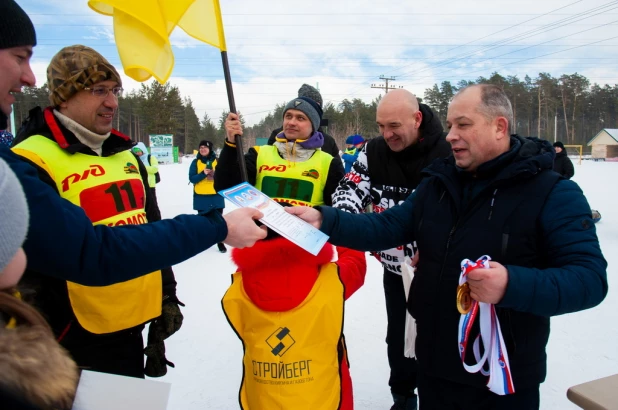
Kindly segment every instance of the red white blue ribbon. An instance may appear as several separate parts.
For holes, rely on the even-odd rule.
[[[499,322],[494,305],[472,300],[471,309],[467,314],[461,314],[458,333],[458,346],[463,366],[468,372],[473,373],[481,372],[484,376],[489,376],[487,387],[494,393],[500,395],[514,394],[515,390],[511,376],[510,365]],[[461,272],[459,280],[460,286],[467,282],[467,274],[474,269],[483,268],[489,268],[490,256],[484,255],[475,262],[465,258],[461,263]],[[473,346],[473,353],[477,362],[473,365],[466,364],[465,360],[470,331],[475,321],[479,315],[480,325],[480,333],[475,340]],[[484,351],[482,356],[480,353],[480,345],[482,341]]]

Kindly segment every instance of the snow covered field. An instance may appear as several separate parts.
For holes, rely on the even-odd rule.
[[[161,381],[172,383],[172,393],[168,409],[173,410],[238,409],[237,397],[242,371],[242,345],[229,326],[221,310],[220,300],[231,282],[230,275],[235,271],[228,254],[220,254],[215,246],[174,268],[178,284],[178,296],[186,305],[183,311],[185,317],[182,329],[166,342],[168,359],[176,364]],[[615,279],[618,275],[618,190],[615,183],[618,178],[618,163],[585,162],[581,165],[575,164],[575,180],[585,193],[592,208],[600,210],[603,218],[596,226],[603,251],[608,262],[609,294],[600,306],[586,311],[553,318],[548,353],[548,378],[541,388],[541,409],[578,409],[565,398],[568,387],[597,378],[618,373],[618,284]],[[386,321],[382,283],[382,269],[378,262],[368,255],[368,269],[365,285],[346,303],[345,334],[350,357],[356,409],[388,409],[392,403],[388,386],[388,368],[385,343]],[[162,182],[157,186],[158,200],[164,217],[172,217],[181,213],[192,213],[192,186],[188,184],[189,158],[182,164],[161,166]]]

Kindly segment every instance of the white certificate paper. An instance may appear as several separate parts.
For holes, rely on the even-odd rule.
[[[328,239],[328,236],[317,229],[310,224],[297,217],[286,212],[281,205],[264,194],[256,188],[246,182],[244,182],[233,187],[219,192],[222,196],[239,207],[248,207],[260,210],[264,216],[260,220],[263,224],[277,232],[282,236],[316,256]]]
[[[134,410],[138,409],[159,410],[167,410],[171,384],[163,382],[82,370],[72,410]]]

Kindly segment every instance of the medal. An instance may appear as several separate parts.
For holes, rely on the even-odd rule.
[[[491,304],[477,301],[471,298],[470,286],[467,280],[467,276],[470,271],[480,268],[489,268],[490,256],[484,255],[475,262],[465,258],[461,263],[461,272],[457,289],[457,309],[461,313],[458,328],[458,348],[463,367],[469,373],[480,373],[485,376],[489,376],[487,383],[488,390],[499,395],[506,395],[515,393],[510,367],[507,349],[505,344],[495,306]],[[480,332],[476,337],[473,343],[473,352],[476,363],[468,364],[465,360],[468,346],[471,341],[470,334],[478,317],[479,319],[478,327]],[[481,344],[483,353],[481,356]]]
[[[457,287],[457,308],[460,314],[466,315],[471,309],[472,301],[470,294],[470,290],[469,286],[467,282]]]

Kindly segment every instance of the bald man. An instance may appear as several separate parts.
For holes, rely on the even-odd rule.
[[[381,136],[369,141],[361,151],[351,170],[340,183],[333,196],[333,206],[351,213],[361,213],[370,203],[375,213],[380,213],[404,201],[421,181],[421,170],[437,158],[444,158],[451,154],[451,149],[445,139],[446,135],[438,117],[427,105],[419,104],[415,95],[406,90],[398,89],[390,92],[383,97],[378,105],[376,119]],[[406,315],[406,301],[400,267],[405,255],[412,256],[412,244],[401,244],[402,246],[373,254],[384,266],[383,279],[388,323],[386,340],[390,372],[389,384],[394,402],[392,409],[413,410],[418,406],[414,392],[416,385],[416,363],[414,359],[404,357],[404,335]]]

